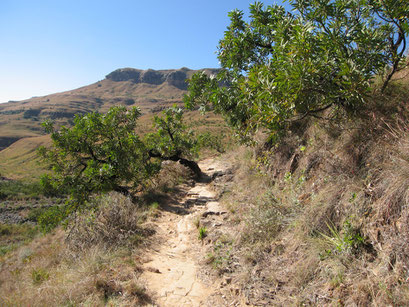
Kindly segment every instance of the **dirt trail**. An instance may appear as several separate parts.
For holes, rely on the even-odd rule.
[[[199,269],[197,257],[200,257],[201,242],[198,238],[198,231],[195,225],[199,216],[205,214],[219,214],[221,210],[213,192],[209,188],[208,183],[198,183],[188,191],[187,196],[179,203],[174,205],[175,210],[164,211],[157,222],[157,238],[160,243],[157,248],[150,255],[150,261],[144,264],[145,271],[141,276],[149,291],[153,293],[155,303],[159,306],[217,306],[216,281],[204,280],[198,277]],[[206,159],[199,164],[203,172],[210,177],[221,176],[229,166],[226,162],[222,162],[211,159]]]

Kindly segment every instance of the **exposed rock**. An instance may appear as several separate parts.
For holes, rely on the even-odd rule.
[[[142,72],[140,78],[139,82],[144,83],[153,84],[158,85],[163,83],[165,79],[164,73],[159,71],[151,70],[153,69],[149,69],[147,70]]]
[[[129,68],[122,68],[114,71],[106,76],[106,78],[116,82],[125,81],[131,81],[135,83],[144,83],[158,85],[162,84],[166,82],[180,89],[187,89],[187,84],[185,81],[188,77],[189,69],[173,70],[154,70],[150,69],[146,70],[141,70]]]
[[[113,101],[110,101],[114,104],[131,105],[135,104],[135,100],[131,98],[121,97],[117,97],[111,100]]]
[[[142,70],[135,69],[131,68],[121,68],[123,69],[118,69],[112,72],[106,76],[106,78],[117,82],[130,80],[136,82],[136,83],[140,82],[140,77]]]
[[[182,89],[186,90],[187,88],[187,84],[185,80],[188,78],[186,71],[179,70],[169,73],[166,77],[166,81],[170,84],[180,89]]]
[[[75,117],[75,115],[79,114],[83,114],[86,112],[82,111],[76,110],[71,111],[58,110],[54,111],[44,111],[40,114],[47,117],[51,119],[59,119],[64,118],[71,119]]]
[[[165,83],[165,82],[182,90],[187,90],[187,84],[186,79],[188,79],[193,73],[198,72],[184,67],[178,70],[152,70],[154,69],[143,70],[128,68],[117,69],[106,76],[106,80],[107,79],[117,82],[124,81],[130,81],[136,83],[145,83],[149,84],[158,85]],[[218,69],[205,69],[204,71],[209,74],[217,73]]]

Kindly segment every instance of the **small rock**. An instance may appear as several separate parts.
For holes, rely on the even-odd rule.
[[[158,270],[160,269],[149,267],[148,266],[147,271],[154,273],[160,274],[162,273]]]
[[[220,212],[207,211],[205,212],[201,215],[205,218],[210,215],[220,215]]]
[[[234,295],[239,295],[240,291],[240,289],[238,288],[233,288],[233,286],[230,290],[233,294]]]

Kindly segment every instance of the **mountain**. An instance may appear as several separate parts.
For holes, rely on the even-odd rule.
[[[0,150],[5,149],[13,143],[23,138],[40,136],[44,134],[40,123],[47,119],[53,119],[57,125],[69,125],[76,114],[84,114],[95,111],[104,112],[114,105],[139,106],[144,114],[158,112],[175,103],[180,103],[187,88],[186,80],[199,70],[184,68],[173,70],[142,70],[130,68],[122,68],[109,73],[106,78],[93,84],[73,90],[40,97],[34,97],[26,100],[9,102],[0,105]],[[202,69],[209,74],[217,73],[217,69]]]

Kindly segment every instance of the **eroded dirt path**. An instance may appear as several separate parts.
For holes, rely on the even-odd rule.
[[[218,304],[217,284],[217,280],[199,278],[198,256],[200,258],[201,244],[198,235],[197,223],[200,216],[211,214],[220,214],[222,210],[215,198],[215,194],[209,187],[209,183],[198,183],[187,191],[186,197],[180,202],[174,205],[175,210],[163,211],[157,222],[157,229],[156,238],[159,243],[149,256],[150,260],[144,264],[144,272],[141,277],[152,294],[156,305],[161,306],[223,306]],[[202,170],[210,179],[218,176],[222,176],[229,167],[229,163],[208,159],[199,163]]]

